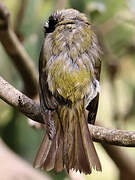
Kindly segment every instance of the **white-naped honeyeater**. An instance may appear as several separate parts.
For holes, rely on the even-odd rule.
[[[39,60],[39,87],[41,112],[45,123],[46,132],[34,162],[34,167],[39,167],[44,170],[48,171],[53,169],[56,173],[66,169],[68,173],[70,169],[77,170],[86,174],[90,174],[93,168],[100,172],[101,168],[101,165],[94,146],[92,140],[88,127],[88,123],[94,124],[97,112],[100,86],[99,84],[101,63],[100,57],[101,51],[95,33],[93,32],[91,23],[87,20],[86,16],[78,11],[73,9],[62,10],[57,11],[50,16],[48,21],[45,25],[45,37]]]

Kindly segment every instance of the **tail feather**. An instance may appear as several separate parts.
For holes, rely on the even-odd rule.
[[[45,135],[43,139],[39,149],[38,151],[34,162],[33,165],[35,168],[39,168],[43,169],[47,171],[49,171],[53,169],[55,169],[56,172],[59,172],[63,170],[63,133],[60,128],[60,124],[59,121],[56,121],[56,128],[57,130],[56,135],[53,140],[49,139],[49,137],[47,133]],[[58,118],[57,116],[54,118]]]
[[[39,149],[37,153],[36,157],[33,164],[33,167],[37,168],[41,168],[45,161],[49,153],[50,148],[52,144],[52,142],[49,138],[48,135],[45,135],[43,139]]]
[[[58,141],[58,146],[56,155],[55,166],[54,168],[56,172],[58,172],[62,171],[64,166],[63,159],[63,136],[59,136],[61,137],[57,137],[59,138]]]
[[[55,165],[55,161],[57,149],[56,146],[56,141],[57,135],[56,135],[54,140],[52,141],[52,145],[51,146],[47,157],[42,166],[42,168],[46,170],[46,171],[50,171],[50,170],[54,169]]]
[[[69,153],[70,160],[69,158],[69,169],[75,168],[74,167],[76,163],[75,156],[75,127],[73,126],[74,124],[75,119],[73,115],[71,118],[72,119],[71,123],[68,124],[70,124],[69,128],[70,130],[70,134],[73,134],[71,135],[73,136],[69,135],[72,136],[69,138],[73,137],[72,138],[70,142]]]
[[[76,106],[77,107],[71,108],[69,108],[64,106],[59,108],[57,117],[55,117],[56,134],[53,140],[49,139],[47,134],[46,134],[40,147],[36,158],[34,164],[35,167],[38,167],[43,168],[48,171],[49,170],[53,169],[57,172],[62,171],[65,167],[68,173],[70,169],[78,170],[85,173],[86,174],[90,174],[91,172],[91,168],[93,168],[99,171],[101,170],[101,166],[94,146],[92,141],[88,127],[85,111],[83,108],[83,104],[81,103]]]
[[[59,121],[55,122],[57,123],[57,127],[56,142],[56,155],[54,168],[56,172],[58,172],[62,171],[64,166],[63,159],[63,131],[61,129],[61,123]],[[58,115],[57,118],[58,119]]]
[[[74,167],[74,168],[77,172],[78,169],[80,172],[84,172],[86,174],[90,174],[91,172],[91,170],[90,165],[86,156],[86,154],[84,150],[83,143],[83,139],[82,139],[80,127],[78,123],[76,125],[76,131],[75,129],[76,134],[75,139],[76,146],[75,147],[75,151],[76,163]]]
[[[85,113],[86,112],[82,113],[83,118],[81,119],[80,120],[80,124],[79,122],[80,126],[81,134],[83,145],[84,150],[90,165],[92,167],[98,171],[101,171],[101,165],[97,154],[93,143],[90,134],[87,123],[87,119],[86,118]]]

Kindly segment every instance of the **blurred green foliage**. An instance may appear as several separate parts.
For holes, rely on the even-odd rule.
[[[98,114],[98,119],[102,120],[105,126],[110,127],[115,127],[119,124],[118,128],[131,129],[135,126],[134,120],[135,116],[135,109],[134,105],[135,97],[135,87],[134,83],[135,75],[135,15],[135,5],[133,0],[126,1],[120,0],[69,0],[65,1],[63,8],[74,8],[86,13],[89,18],[102,33],[105,41],[109,47],[112,53],[110,56],[114,55],[119,66],[117,71],[116,77],[113,83],[116,93],[116,98],[114,96],[110,81],[106,64],[108,60],[105,60],[106,54],[104,54],[101,80],[101,89],[100,104]],[[0,135],[9,146],[11,148],[22,157],[31,163],[32,163],[44,132],[34,129],[29,126],[26,118],[8,105],[0,100]],[[27,0],[26,6],[22,23],[18,30],[23,37],[23,44],[28,53],[32,58],[38,69],[38,59],[44,36],[43,28],[43,24],[59,2],[59,0]],[[21,91],[23,88],[23,83],[19,74],[12,63],[11,59],[7,56],[1,44],[0,47],[0,52],[1,56],[0,63],[0,75]],[[85,177],[88,179],[105,179],[113,180],[117,179],[118,173],[117,169],[114,164],[99,145],[97,150],[103,166],[103,171],[104,172]],[[13,29],[15,26],[20,3],[21,5],[21,0],[2,0],[10,10]],[[66,173],[62,173],[59,175],[55,175],[51,172],[52,179],[64,179]],[[116,108],[119,115],[117,124],[113,118],[114,113],[114,108]]]

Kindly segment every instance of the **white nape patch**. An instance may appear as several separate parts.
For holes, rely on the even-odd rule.
[[[90,89],[87,90],[91,93],[88,93],[87,97],[86,98],[85,107],[87,107],[90,102],[98,95],[96,94],[100,92],[100,86],[99,81],[94,78],[90,86]]]

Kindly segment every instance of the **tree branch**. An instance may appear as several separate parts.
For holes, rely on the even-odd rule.
[[[31,119],[38,122],[43,123],[42,117],[40,113],[40,108],[39,104],[34,101],[26,96],[22,93],[16,89],[12,86],[6,81],[1,77],[0,78],[0,98],[7,103],[12,106],[16,108],[25,115]]]
[[[11,58],[17,69],[21,75],[22,78],[24,82],[25,90],[26,91],[28,96],[31,97],[35,97],[33,96],[37,95],[38,90],[37,89],[38,85],[37,74],[38,74],[36,69],[31,58],[28,55],[25,50],[23,46],[18,39],[11,26],[10,21],[10,15],[7,8],[6,8],[2,2],[0,2],[0,40],[4,48],[7,53]]]
[[[97,142],[104,142],[108,144],[121,146],[130,147],[135,147],[135,131],[118,130],[116,129],[110,129],[98,126],[95,126],[89,125],[89,129],[91,133],[93,140]]]
[[[39,104],[35,102],[16,89],[12,86],[6,81],[1,77],[0,78],[0,98],[7,103],[16,108],[23,113],[23,114],[37,122],[43,123],[43,120],[40,112],[40,108]],[[110,144],[113,145],[124,146],[131,147],[135,147],[135,131],[126,131],[122,130],[108,129],[106,128],[93,125],[89,125],[89,129],[91,133],[92,137],[93,140],[97,142]]]

